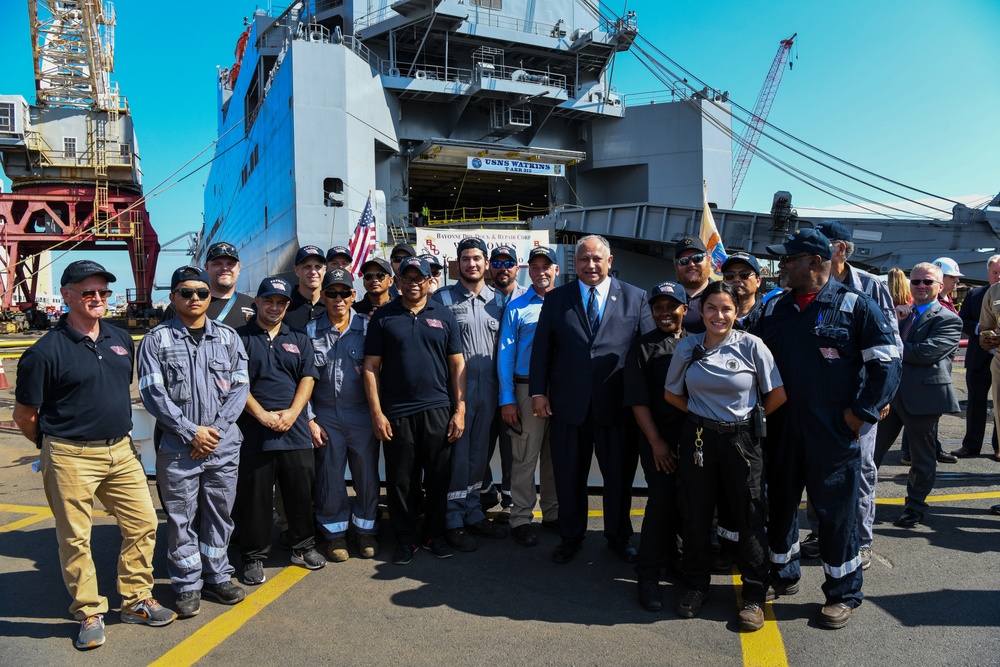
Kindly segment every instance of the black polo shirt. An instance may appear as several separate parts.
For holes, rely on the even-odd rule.
[[[451,406],[447,356],[463,353],[460,329],[449,308],[428,299],[423,310],[415,314],[404,307],[402,299],[395,299],[387,304],[378,308],[368,326],[365,344],[365,355],[382,357],[380,377],[382,412],[390,419],[400,418],[431,409]]]
[[[367,297],[366,293],[354,303],[352,307],[356,313],[367,315],[370,315],[381,306],[376,307]],[[387,300],[386,304],[382,304],[384,307],[388,302]]]
[[[319,319],[325,315],[325,306],[321,297],[315,304],[310,303],[306,298],[302,296],[297,285],[293,290],[290,303],[283,319],[283,323],[292,329],[301,331],[305,330],[307,324],[311,321]]]
[[[248,354],[248,371],[251,394],[266,411],[278,411],[290,408],[300,381],[304,377],[318,378],[311,341],[305,333],[293,330],[283,323],[278,333],[273,339],[253,320],[236,330]],[[303,408],[289,432],[280,433],[267,428],[247,412],[242,413],[237,423],[244,436],[243,451],[254,453],[265,451],[311,449],[312,443],[308,425],[307,410]]]
[[[222,322],[235,329],[246,324],[256,311],[255,302],[253,298],[245,294],[237,292],[233,298],[223,299],[212,297],[205,315],[210,319],[219,321],[219,316],[232,299],[236,300]],[[176,316],[176,310],[171,303],[165,311],[160,321],[162,324]]]
[[[64,316],[58,323],[23,354],[19,362],[15,398],[23,406],[39,409],[39,432],[55,437],[73,440],[99,440],[125,437],[132,429],[130,388],[133,376],[134,343],[126,331],[105,322],[100,322],[100,334],[96,342],[78,332],[67,324]]]
[[[649,406],[653,418],[660,433],[669,444],[675,445],[685,418],[683,412],[667,403],[663,396],[667,372],[677,345],[681,339],[665,334],[657,328],[637,338],[627,354],[624,375],[625,390],[624,395],[624,403],[626,407],[641,405]],[[686,337],[687,332],[682,332],[681,337]]]

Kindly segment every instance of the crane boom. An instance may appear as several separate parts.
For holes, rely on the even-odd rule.
[[[768,116],[781,80],[785,65],[788,59],[797,32],[789,38],[781,41],[776,55],[758,97],[744,136],[741,138],[739,151],[734,162],[732,200],[735,204],[750,163],[755,153],[761,132]]]

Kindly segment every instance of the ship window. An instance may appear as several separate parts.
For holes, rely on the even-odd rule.
[[[65,137],[64,140],[64,158],[77,158],[77,141],[75,137]]]
[[[11,103],[0,103],[0,132],[13,132],[14,130],[13,124],[14,118],[14,105]]]
[[[502,8],[502,0],[471,0],[471,5],[480,7],[488,9],[501,10]]]
[[[121,143],[120,146],[120,156],[127,159],[131,156],[131,147],[129,143]]]

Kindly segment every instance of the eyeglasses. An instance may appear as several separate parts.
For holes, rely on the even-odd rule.
[[[402,256],[396,256],[391,258],[391,263],[396,264],[400,263],[409,256],[408,255],[404,255]]]
[[[380,281],[384,280],[387,276],[387,274],[382,272],[369,272],[363,274],[363,280],[368,281],[375,280]]]
[[[756,275],[755,271],[749,270],[743,270],[739,271],[732,271],[724,272],[723,275],[724,280],[729,281],[734,280],[737,276],[744,281],[748,280],[751,275]]]
[[[442,269],[438,268],[439,269],[432,269],[432,276],[434,277],[438,277],[442,274]]]
[[[910,284],[913,286],[918,286],[920,285],[929,286],[933,285],[939,281],[932,279],[910,279]]]
[[[512,260],[492,260],[491,263],[491,267],[495,269],[503,268],[508,270],[514,268],[517,264]]]
[[[692,262],[696,263],[700,263],[705,260],[707,254],[701,253],[696,254],[680,258],[676,258],[675,261],[678,266],[685,266]]]
[[[428,276],[419,275],[421,276],[413,277],[402,276],[400,280],[402,284],[407,285],[422,284],[428,280]]]
[[[339,297],[344,300],[346,300],[352,297],[352,291],[348,290],[327,290],[322,293],[328,298],[333,299]]]
[[[794,261],[800,258],[805,257],[811,256],[812,254],[803,252],[791,255],[781,255],[778,262],[786,264],[790,262]]]
[[[95,290],[75,290],[70,288],[66,288],[80,295],[85,299],[92,299],[96,297],[106,300],[110,297],[113,292],[111,289]]]
[[[194,296],[197,296],[201,300],[205,300],[209,298],[211,294],[210,289],[206,288],[200,288],[196,289],[192,288],[181,288],[174,291],[175,294],[179,294],[182,299],[190,299]]]

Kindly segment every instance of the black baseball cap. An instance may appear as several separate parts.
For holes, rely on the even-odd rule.
[[[758,277],[761,275],[761,268],[759,262],[754,256],[747,253],[738,253],[730,254],[720,267],[720,271],[724,271],[733,264],[742,263],[749,265],[754,270]]]
[[[326,262],[326,255],[321,249],[316,246],[310,245],[300,247],[296,254],[295,261],[295,266],[297,266],[308,258],[316,256],[322,261]]]
[[[363,263],[360,268],[362,273],[364,272],[365,268],[373,264],[379,267],[380,270],[390,276],[394,275],[389,261],[384,258],[378,257],[372,257]]]
[[[675,244],[675,257],[678,257],[683,252],[690,250],[694,250],[700,252],[707,252],[707,249],[702,240],[698,237],[685,236]]]
[[[262,298],[274,295],[279,295],[287,297],[290,301],[292,297],[292,286],[288,281],[278,276],[271,276],[266,278],[261,282],[257,292],[257,297]]]
[[[347,257],[348,261],[353,261],[353,258],[348,248],[344,246],[334,246],[329,249],[326,254],[326,261],[330,261],[337,255],[343,255]]]
[[[61,286],[78,283],[87,278],[96,275],[101,276],[109,282],[115,282],[117,278],[100,264],[91,260],[79,260],[69,264],[65,269],[62,275],[60,283]]]
[[[654,300],[660,297],[670,297],[681,303],[687,305],[688,299],[686,292],[683,287],[673,282],[666,281],[656,285],[651,292],[648,303],[652,304]]]
[[[490,254],[490,261],[500,256],[508,256],[516,263],[518,259],[516,251],[512,246],[506,245],[500,245],[492,250]]]
[[[211,284],[207,273],[204,269],[194,266],[183,266],[175,270],[171,277],[170,287],[171,291],[175,290],[178,284],[188,281],[196,281],[205,283],[207,287]]]
[[[475,237],[470,237],[464,239],[457,244],[457,252],[460,257],[463,251],[469,249],[480,249],[484,256],[488,256],[489,252],[485,243],[481,238]]]
[[[767,251],[773,255],[789,255],[803,252],[819,256],[827,260],[832,259],[832,248],[830,240],[826,236],[816,229],[810,228],[797,229],[786,238],[784,244],[767,246]]]
[[[206,252],[205,260],[206,262],[223,257],[229,257],[239,261],[239,256],[235,246],[227,242],[218,242],[211,245]]]
[[[325,273],[322,283],[322,288],[325,289],[328,287],[335,285],[340,285],[349,287],[353,289],[353,284],[354,282],[351,273],[343,269],[334,269]]]
[[[399,272],[401,275],[406,268],[416,268],[424,276],[430,276],[432,273],[430,266],[426,260],[420,257],[412,256],[404,259],[400,265]]]
[[[544,257],[550,260],[553,264],[557,263],[557,257],[555,252],[552,248],[544,246],[534,247],[529,253],[528,258],[528,262],[537,257]]]
[[[395,246],[390,254],[390,259],[396,255],[401,252],[406,254],[411,257],[417,256],[417,254],[415,249],[411,244],[402,243]]]
[[[841,241],[852,242],[852,234],[843,224],[837,221],[825,221],[816,225],[815,228],[832,241]]]
[[[440,261],[436,256],[430,253],[429,253],[419,255],[420,258],[425,259],[432,268],[442,268],[442,265]]]

